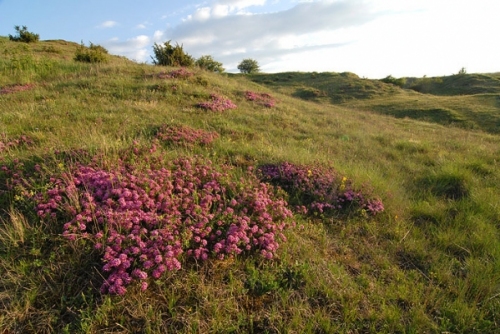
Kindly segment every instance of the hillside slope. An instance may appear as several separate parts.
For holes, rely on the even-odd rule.
[[[215,74],[196,69],[155,67],[112,56],[103,64],[78,63],[72,59],[78,45],[62,41],[47,41],[28,46],[2,39],[0,43],[9,51],[0,55],[0,277],[0,332],[11,333],[168,333],[295,333],[496,332],[500,321],[500,205],[499,137],[491,122],[496,122],[495,92],[463,96],[438,96],[411,91],[377,81],[361,79],[350,73],[289,73],[255,76]],[[420,112],[442,108],[441,117],[398,116],[410,104]],[[446,126],[457,118],[476,126]],[[342,207],[322,211],[313,209],[331,203]],[[373,209],[379,199],[385,210]]]
[[[333,104],[392,116],[398,118],[408,118],[467,129],[473,129],[498,134],[500,130],[500,77],[496,74],[465,74],[431,78],[403,78],[405,83],[402,87],[377,80],[362,79],[351,73],[309,73],[292,72],[275,74],[261,74],[252,76],[251,80],[262,84],[288,95],[323,104]]]

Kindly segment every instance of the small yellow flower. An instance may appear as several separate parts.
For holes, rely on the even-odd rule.
[[[339,188],[340,190],[344,190],[345,188],[345,184],[347,180],[346,176],[345,178],[344,176],[341,181],[341,184]]]
[[[312,176],[312,172],[313,171],[309,170],[306,172],[308,173],[308,177],[311,177]]]

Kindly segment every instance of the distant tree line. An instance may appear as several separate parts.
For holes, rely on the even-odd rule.
[[[213,59],[213,57],[209,55],[204,55],[197,59],[196,59],[184,51],[183,46],[177,43],[173,45],[170,40],[161,44],[155,43],[153,46],[154,57],[151,57],[155,65],[166,66],[181,66],[186,67],[197,66],[208,71],[221,73],[225,71],[223,64]],[[258,73],[260,70],[258,62],[253,59],[245,59],[237,66],[241,73],[251,74],[252,73]]]
[[[222,63],[217,61],[210,55],[204,55],[196,59],[184,51],[183,46],[177,43],[173,45],[170,40],[161,44],[155,43],[153,46],[154,57],[152,57],[154,65],[165,66],[178,66],[187,67],[196,66],[207,71],[221,73],[225,71]],[[74,60],[79,62],[96,63],[106,62],[108,58],[108,50],[101,46],[91,43],[87,48],[82,41],[80,45],[75,52]],[[30,43],[39,42],[39,34],[28,31],[27,26],[15,26],[16,35],[8,35],[11,41]],[[241,73],[247,74],[251,74],[260,72],[260,68],[258,62],[253,59],[244,59],[237,67]]]

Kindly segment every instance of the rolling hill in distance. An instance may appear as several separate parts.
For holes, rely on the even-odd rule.
[[[108,54],[104,63],[90,63],[74,61],[81,44],[60,40],[20,43],[0,38],[0,333],[495,333],[500,324],[500,74],[459,74],[443,77],[365,79],[353,73],[303,72],[240,74],[214,73],[195,67],[182,68],[142,64]]]

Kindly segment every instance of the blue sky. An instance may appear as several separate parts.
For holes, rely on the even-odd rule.
[[[39,34],[42,40],[55,39],[98,44],[105,47],[113,54],[122,55],[139,62],[150,62],[153,44],[170,40],[184,45],[184,50],[196,58],[206,54],[223,63],[228,71],[235,72],[239,62],[246,58],[256,59],[264,72],[305,71],[353,72],[363,77],[380,78],[390,75],[397,77],[450,75],[465,67],[468,72],[483,73],[500,72],[500,44],[498,38],[500,31],[500,0],[360,0],[189,0],[185,1],[157,0],[0,0],[0,35],[14,34],[14,25],[27,25],[29,30]]]

